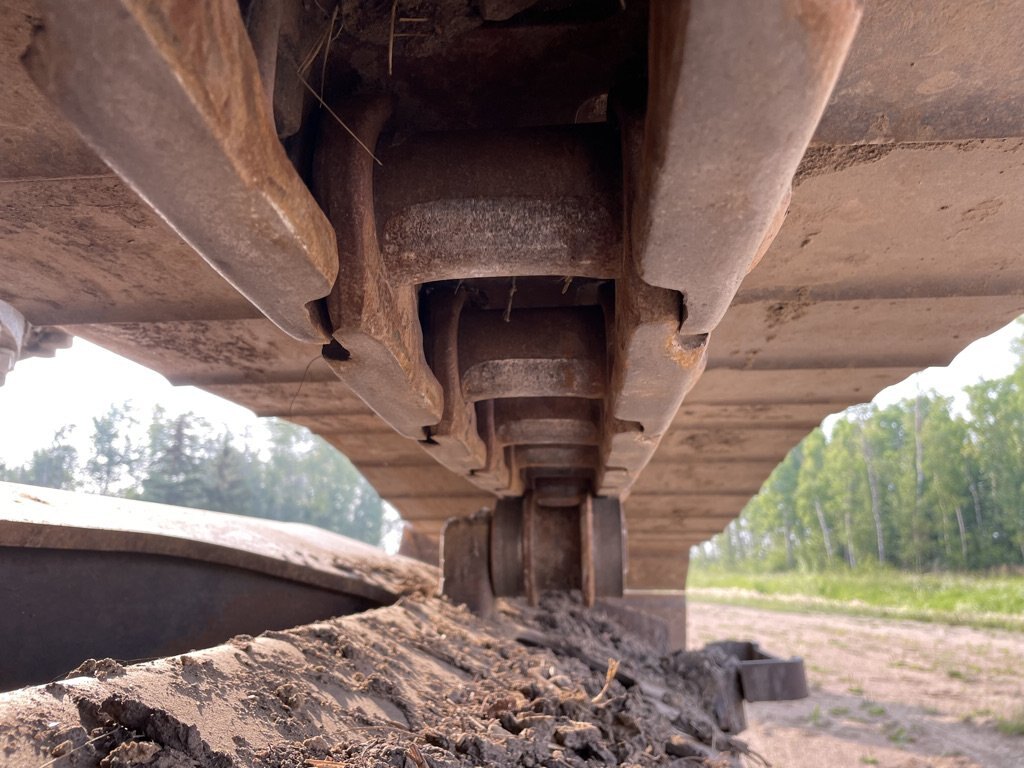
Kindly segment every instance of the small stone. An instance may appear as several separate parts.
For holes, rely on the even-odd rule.
[[[314,751],[320,753],[326,753],[330,752],[330,746],[326,739],[321,734],[302,741],[303,748],[308,751]]]
[[[554,736],[556,742],[572,750],[580,750],[595,745],[600,741],[601,735],[600,730],[590,723],[576,723],[555,727]]]
[[[100,680],[105,680],[110,677],[120,676],[125,674],[125,667],[114,659],[106,658],[102,659],[88,659],[66,675],[64,679],[71,679],[79,677],[93,677]]]
[[[129,768],[133,766],[146,765],[151,762],[161,750],[161,746],[152,742],[145,742],[129,741],[118,746],[100,761],[100,768]]]

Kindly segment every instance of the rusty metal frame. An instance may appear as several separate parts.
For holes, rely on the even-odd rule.
[[[279,327],[301,341],[318,344],[324,362],[384,421],[458,476],[500,497],[523,497],[501,508],[519,508],[526,594],[554,584],[582,586],[587,600],[618,586],[590,567],[553,574],[536,557],[547,541],[570,541],[588,563],[605,540],[622,541],[620,501],[626,498],[706,365],[709,339],[742,279],[767,251],[787,214],[792,178],[835,82],[861,15],[857,0],[723,4],[711,0],[650,4],[647,69],[632,61],[573,105],[581,123],[547,128],[513,120],[513,129],[428,132],[407,132],[406,82],[346,84],[325,50],[321,87],[313,91],[319,117],[303,122],[314,102],[281,95],[296,83],[283,38],[309,35],[296,15],[277,0],[258,0],[249,6],[248,32],[234,0],[205,3],[102,0],[87,7],[43,0],[44,23],[26,60],[34,78],[90,143],[189,243]],[[281,116],[294,166],[279,141],[273,118]],[[295,167],[310,175],[311,195]]]
[[[419,285],[448,279],[549,275],[613,279],[619,274],[622,244],[619,149],[616,137],[602,126],[571,126],[554,128],[421,134],[379,149],[382,164],[376,171],[374,193],[384,264],[389,281],[399,285]]]
[[[394,285],[388,280],[378,242],[373,197],[373,157],[365,148],[375,146],[380,132],[390,113],[390,104],[383,98],[347,105],[348,130],[328,115],[323,124],[314,164],[314,191],[336,230],[341,258],[341,276],[327,301],[334,342],[324,349],[324,358],[343,381],[400,434],[419,440],[426,438],[424,428],[439,423],[443,409],[442,387],[425,362],[416,288],[412,285]]]

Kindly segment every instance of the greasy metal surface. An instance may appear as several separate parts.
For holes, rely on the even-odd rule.
[[[499,597],[525,596],[534,601],[541,591],[582,589],[585,604],[593,605],[597,597],[621,597],[624,586],[624,532],[621,506],[617,499],[593,497],[585,493],[581,503],[571,506],[547,506],[540,503],[542,497],[532,490],[523,497],[501,499],[489,517],[489,571],[494,594]]]
[[[624,506],[629,538],[629,585],[638,588],[680,588],[685,581],[687,548],[722,529],[798,439],[828,414],[865,399],[924,365],[946,364],[959,349],[1024,312],[1024,267],[1017,244],[1024,241],[1024,109],[1024,71],[1018,66],[1024,19],[1017,2],[944,1],[925,11],[907,0],[870,1],[839,83],[797,172],[789,210],[772,245],[745,281],[707,346],[707,368],[668,424],[660,444]],[[0,95],[10,107],[0,128],[0,294],[36,325],[59,324],[160,371],[176,382],[197,384],[262,413],[306,424],[347,454],[424,539],[436,541],[444,519],[494,504],[493,494],[440,467],[415,441],[399,437],[320,360],[320,346],[288,339],[215,273],[99,161],[27,78],[18,60],[30,40],[36,5],[23,0],[0,6]],[[433,36],[396,40],[392,76],[387,75],[387,28],[375,25],[369,4],[351,11],[328,58],[328,79],[338,83],[340,108],[354,81],[366,93],[391,92],[395,102],[392,127],[378,149],[395,153],[418,132],[570,124],[582,108],[610,91],[635,105],[647,34],[646,3],[630,2],[623,13],[612,3],[551,18],[538,5],[528,22],[484,23],[472,6],[436,5]],[[501,400],[481,404],[477,413],[494,487],[508,487],[507,445],[598,444],[612,414],[597,400],[598,414],[558,408],[560,422]],[[553,276],[547,294],[518,290],[513,309],[548,305],[563,281]],[[602,306],[597,288],[572,281],[572,305]],[[485,309],[503,311],[508,280]],[[574,438],[548,442],[535,439],[549,429]],[[562,494],[580,491],[572,479],[548,478],[567,485]],[[342,116],[352,128],[360,116],[346,107]]]
[[[59,679],[87,659],[112,659],[132,661],[161,657],[215,645],[239,634],[258,635],[265,631],[286,629],[296,625],[380,606],[380,602],[240,568],[186,558],[130,552],[0,546],[0,610],[3,614],[4,652],[0,657],[0,692]]]
[[[314,342],[328,339],[318,302],[330,292],[338,270],[333,232],[280,146],[259,78],[250,43],[234,0],[194,3],[187,0],[160,4],[113,0],[84,4],[41,0],[42,19],[24,61],[33,79],[102,158],[204,258],[280,328],[297,339]]]

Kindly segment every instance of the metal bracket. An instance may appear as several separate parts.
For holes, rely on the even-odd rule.
[[[6,376],[20,359],[31,357],[52,357],[57,349],[70,347],[73,338],[64,331],[47,327],[33,327],[20,312],[8,303],[0,300],[0,387],[4,384]]]
[[[806,698],[809,694],[803,659],[799,657],[783,659],[771,655],[763,651],[758,644],[747,641],[725,641],[711,644],[707,648],[717,648],[738,659],[738,675],[743,699],[750,702],[767,701],[786,701]]]

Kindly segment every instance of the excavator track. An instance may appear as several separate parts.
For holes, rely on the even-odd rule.
[[[541,562],[544,587],[582,588],[588,600],[617,593],[663,604],[678,620],[689,548],[723,529],[786,453],[824,417],[928,366],[947,363],[963,346],[1024,312],[1024,152],[1024,76],[1018,60],[1024,17],[1015,3],[966,2],[926,15],[907,2],[576,2],[568,0],[451,0],[322,4],[272,0],[149,3],[111,0],[82,5],[45,0],[1,9],[4,120],[0,223],[1,361],[30,352],[29,332],[82,336],[165,374],[175,384],[198,386],[251,409],[308,426],[346,454],[409,524],[402,551],[436,562],[444,521],[492,508],[488,521],[459,523],[465,536],[454,557],[481,561],[462,577],[490,582],[490,593],[534,594]],[[594,506],[612,506],[615,523],[594,525]]]

